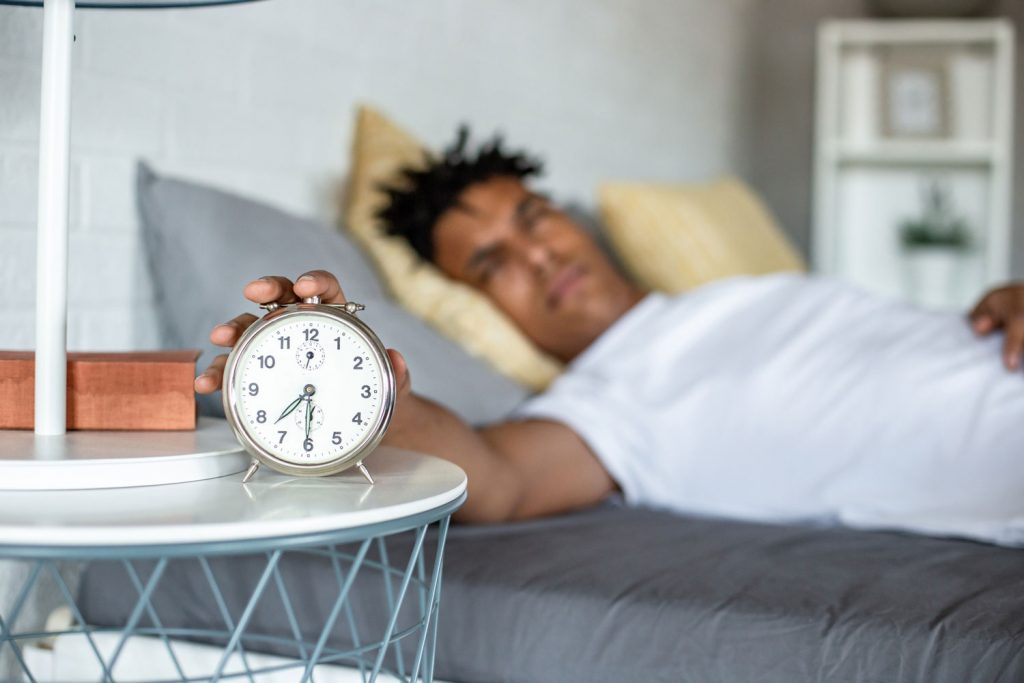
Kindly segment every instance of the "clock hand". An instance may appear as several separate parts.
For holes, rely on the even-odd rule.
[[[305,424],[305,438],[309,439],[310,432],[311,428],[311,421],[313,410],[312,400],[310,398],[307,402],[306,412],[305,417],[306,417]]]
[[[303,400],[311,398],[315,391],[315,387],[311,384],[306,384],[303,390],[299,397],[286,407],[282,414],[275,420],[275,424],[295,410],[300,405]]]
[[[295,410],[299,406],[301,402],[304,399],[305,393],[297,398],[285,408],[281,415],[275,420],[275,424],[281,421],[285,417]]]

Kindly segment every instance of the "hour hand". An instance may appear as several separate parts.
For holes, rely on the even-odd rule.
[[[287,406],[279,417],[275,420],[275,424],[279,422],[287,416],[297,408],[301,403],[305,395],[301,395]]]

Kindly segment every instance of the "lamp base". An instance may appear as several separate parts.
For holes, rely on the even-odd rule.
[[[39,436],[30,431],[0,430],[0,490],[55,490],[117,488],[190,482],[243,472],[251,460],[225,421],[212,418],[201,418],[195,431],[75,431],[59,436]]]

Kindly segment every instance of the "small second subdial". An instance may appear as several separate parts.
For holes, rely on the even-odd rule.
[[[296,352],[296,361],[300,368],[307,370],[315,370],[321,367],[325,359],[325,353],[323,348],[318,342],[312,341],[301,343]]]
[[[321,427],[324,421],[324,413],[320,406],[314,405],[310,421],[310,433]],[[306,413],[307,407],[303,404],[293,413],[296,426],[305,430]]]

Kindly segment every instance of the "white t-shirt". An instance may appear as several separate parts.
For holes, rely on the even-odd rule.
[[[1024,373],[1006,371],[1001,359],[1002,333],[979,339],[970,328],[964,313],[931,312],[873,295],[832,279],[785,274],[726,279],[677,296],[649,294],[585,350],[547,391],[526,401],[514,414],[516,419],[541,418],[563,422],[583,438],[619,485],[628,502],[686,512],[770,521],[829,520],[862,527],[907,529],[925,533],[960,535],[1006,544],[1024,544]]]

